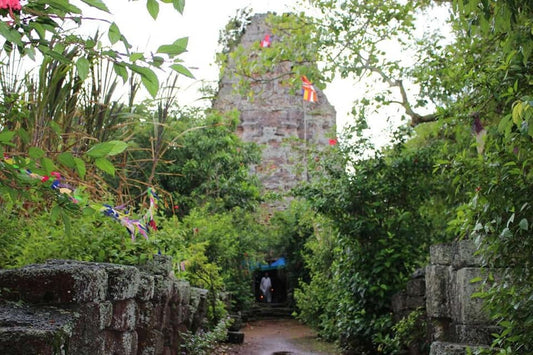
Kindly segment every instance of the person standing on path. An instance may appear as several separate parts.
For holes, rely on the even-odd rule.
[[[260,289],[267,303],[271,303],[272,296],[271,293],[272,282],[267,271],[263,277],[262,277],[260,285]]]

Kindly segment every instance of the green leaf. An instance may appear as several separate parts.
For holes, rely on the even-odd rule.
[[[108,32],[108,37],[112,45],[118,42],[122,36],[118,27],[114,21],[110,26]]]
[[[5,131],[0,132],[0,144],[4,144],[10,142],[13,138],[14,137],[16,132],[4,130]]]
[[[139,52],[135,52],[137,53],[132,53],[129,58],[131,62],[134,62],[140,59],[142,59],[144,58],[144,54]]]
[[[146,4],[148,12],[152,17],[154,20],[158,18],[157,17],[159,12],[159,3],[155,0],[147,0],[147,4]]]
[[[480,277],[474,277],[476,278],[472,278],[470,281],[470,283],[477,283],[482,281],[482,278]]]
[[[118,154],[124,151],[127,147],[127,143],[121,141],[113,140],[115,141],[110,141],[96,144],[92,147],[86,153],[89,157],[96,158],[101,158]]]
[[[148,68],[142,67],[132,64],[130,67],[133,71],[141,75],[141,80],[144,86],[152,96],[152,98],[156,96],[159,89],[159,82],[157,77],[152,70]]]
[[[53,161],[49,158],[44,157],[40,159],[41,165],[41,166],[45,171],[47,175],[51,173],[53,171],[57,170],[57,169]]]
[[[76,163],[75,163],[73,155],[69,152],[62,152],[64,153],[60,153],[57,157],[57,161],[61,164],[67,167],[72,169],[76,167]]]
[[[164,63],[164,58],[159,56],[153,56],[151,64],[158,68]]]
[[[514,124],[518,125],[521,123],[524,109],[524,103],[519,101],[518,101],[514,103],[512,111],[512,119]]]
[[[182,15],[183,13],[185,4],[185,0],[172,0],[174,8],[180,12]]]
[[[51,209],[51,220],[55,222],[57,219],[61,214],[61,208],[58,204]]]
[[[105,3],[100,0],[81,0],[85,3],[92,7],[96,8],[105,12],[110,13],[110,12]]]
[[[62,208],[61,211],[61,215],[65,228],[65,232],[67,236],[70,236],[71,234],[71,225],[70,218],[67,214]]]
[[[49,125],[57,136],[61,136],[62,132],[62,127],[61,129],[60,125],[53,121],[51,121],[50,120]]]
[[[181,74],[194,79],[194,75],[184,66],[180,64],[174,64],[170,66],[170,68]]]
[[[85,177],[86,171],[86,167],[85,162],[81,159],[76,157],[74,159],[76,170],[78,174],[82,179]]]
[[[65,0],[49,0],[45,3],[58,10],[66,12],[64,13],[80,14],[82,13],[81,9],[69,3],[69,1]],[[53,12],[49,10],[52,14]]]
[[[188,37],[184,37],[178,39],[171,44],[163,45],[162,45],[158,48],[157,53],[163,53],[172,56],[178,55],[187,51],[188,39]]]
[[[524,218],[519,222],[519,227],[523,230],[527,231],[529,228],[528,220]]]
[[[108,156],[113,156],[122,153],[128,146],[128,144],[126,142],[115,140],[107,142],[106,143],[111,145],[112,146],[110,151],[108,154]]]
[[[41,148],[35,147],[30,147],[28,151],[29,157],[35,160],[37,160],[41,158],[45,155],[45,153]]]
[[[23,128],[19,128],[17,131],[17,135],[19,136],[23,143],[27,144],[30,142],[31,138],[28,132]]]
[[[12,42],[18,46],[23,47],[22,41],[21,38],[21,34],[10,26],[7,25],[5,21],[0,21],[0,35],[4,37],[8,42]]]
[[[105,158],[97,158],[95,161],[96,168],[97,167],[110,175],[114,176],[115,172],[115,168],[111,162]]]
[[[81,57],[77,60],[76,65],[76,66],[78,73],[78,74],[81,80],[85,80],[88,77],[90,65],[89,60],[83,57]]]
[[[125,66],[121,63],[114,63],[113,68],[115,72],[118,76],[122,78],[124,83],[128,80],[129,75],[127,70]]]

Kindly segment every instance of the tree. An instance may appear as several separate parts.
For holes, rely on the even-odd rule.
[[[181,38],[170,44],[160,46],[155,54],[147,56],[143,53],[132,52],[130,44],[114,22],[110,22],[105,38],[99,34],[88,36],[79,35],[76,30],[82,22],[95,20],[109,21],[105,19],[88,18],[83,14],[82,5],[98,9],[104,16],[110,12],[105,3],[99,0],[84,0],[79,4],[66,0],[50,2],[30,1],[23,5],[17,0],[6,2],[1,10],[0,34],[4,40],[2,50],[4,56],[1,99],[4,103],[0,118],[0,152],[5,154],[10,163],[2,165],[2,198],[18,198],[20,193],[39,183],[53,172],[58,173],[63,184],[69,183],[69,191],[75,185],[83,189],[81,182],[88,176],[93,180],[86,185],[92,194],[99,194],[100,199],[105,191],[106,182],[102,175],[114,175],[116,170],[109,158],[123,153],[128,145],[121,140],[127,140],[128,122],[133,116],[127,114],[125,106],[111,100],[120,77],[125,83],[129,78],[134,85],[136,75],[152,96],[156,95],[159,89],[159,82],[155,71],[166,65],[179,74],[193,76],[181,63],[179,55],[186,51],[188,38]],[[40,62],[39,73],[34,77],[27,72],[21,74],[11,70],[19,60],[24,61],[28,59]],[[184,0],[160,1],[152,0],[147,2],[147,9],[153,18],[157,18],[160,3],[172,4],[173,8],[183,13]],[[34,180],[28,180],[28,175],[35,176]],[[51,179],[44,187],[53,184]],[[72,25],[75,30],[65,30]],[[59,194],[58,199],[65,197]]]
[[[253,144],[242,142],[236,134],[237,117],[235,113],[225,116],[215,113],[208,113],[205,117],[193,112],[185,113],[174,123],[183,132],[173,140],[173,146],[167,150],[163,158],[173,164],[161,165],[157,171],[159,184],[167,191],[172,193],[175,204],[179,206],[179,214],[184,215],[194,207],[209,206],[212,211],[219,211],[230,210],[235,207],[251,209],[261,200],[258,179],[249,172],[249,165],[258,161],[260,156],[258,147]]]

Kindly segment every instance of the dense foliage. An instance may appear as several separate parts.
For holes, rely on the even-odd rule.
[[[0,152],[4,154],[0,164],[0,219],[4,224],[0,241],[0,268],[12,268],[56,258],[132,264],[140,264],[159,252],[172,256],[176,275],[210,291],[210,319],[214,327],[229,309],[247,308],[252,300],[249,270],[242,265],[260,258],[264,242],[262,225],[257,223],[254,209],[260,199],[258,181],[248,173],[248,165],[258,159],[258,147],[241,142],[235,134],[236,114],[226,116],[180,107],[175,103],[176,74],[191,75],[180,63],[179,55],[186,50],[187,38],[159,47],[157,54],[134,53],[114,22],[110,24],[106,38],[98,34],[86,37],[64,29],[68,21],[75,25],[85,21],[81,8],[66,0],[49,3],[31,1],[20,7],[1,9],[0,35],[4,38],[1,67]],[[183,12],[183,0],[147,2],[147,10],[155,20],[160,4]],[[117,101],[119,82],[129,80],[132,88],[127,102]],[[154,71],[168,68],[174,72],[162,90]],[[155,99],[137,103],[135,94],[141,83]],[[108,8],[99,0],[88,0],[82,2],[107,14]],[[153,202],[147,187],[155,187],[158,194]],[[28,59],[38,65],[37,73],[31,72]],[[150,231],[147,238],[142,238],[141,228]],[[134,232],[123,227],[140,226]],[[115,48],[121,42],[126,48]]]
[[[408,275],[425,262],[430,243],[468,237],[475,241],[487,266],[509,266],[500,278],[489,277],[479,297],[484,297],[494,319],[503,329],[493,343],[503,353],[527,353],[532,352],[531,333],[531,245],[529,238],[532,213],[528,197],[532,192],[531,157],[532,142],[531,87],[532,6],[530,2],[457,0],[447,2],[413,1],[319,1],[310,2],[319,13],[316,20],[302,15],[269,17],[273,35],[281,40],[269,48],[248,53],[242,48],[236,49],[234,74],[241,79],[243,94],[253,81],[255,86],[268,79],[268,68],[288,60],[294,63],[284,75],[289,85],[298,88],[300,75],[305,74],[318,86],[336,76],[359,79],[369,76],[387,85],[383,90],[358,98],[354,110],[358,131],[363,130],[369,115],[382,107],[399,104],[412,130],[399,130],[394,145],[370,157],[364,139],[348,137],[339,152],[324,152],[318,162],[316,179],[295,193],[307,199],[313,209],[330,219],[331,234],[309,233],[304,256],[307,267],[295,296],[300,310],[299,317],[313,325],[327,338],[339,340],[347,350],[362,353],[389,352],[391,325],[389,300],[392,294],[401,289]],[[444,20],[437,31],[420,36],[416,26],[420,19],[437,6],[441,7],[441,14],[451,14],[446,28]],[[412,60],[406,60],[395,53],[403,53]],[[393,44],[395,54],[387,49]],[[322,60],[322,67],[313,65]]]
[[[494,347],[502,354],[528,354],[533,352],[533,284],[531,228],[533,217],[530,196],[533,191],[532,154],[533,147],[532,38],[533,6],[530,1],[455,0],[451,1],[310,1],[318,13],[318,20],[300,14],[268,17],[275,36],[284,40],[250,55],[236,41],[246,26],[248,13],[230,23],[224,43],[231,56],[241,92],[246,93],[252,79],[263,83],[271,66],[288,61],[295,63],[283,77],[296,91],[304,74],[320,88],[335,77],[358,79],[368,76],[386,83],[386,89],[359,97],[353,110],[357,126],[338,139],[340,143],[309,154],[309,182],[296,188],[292,205],[268,218],[258,206],[263,199],[256,178],[249,175],[248,166],[259,159],[258,147],[241,142],[234,133],[239,113],[224,115],[177,106],[172,91],[162,91],[153,70],[166,62],[178,73],[189,75],[177,57],[186,49],[186,38],[160,47],[157,56],[131,52],[126,39],[112,22],[105,41],[97,35],[86,38],[63,31],[63,21],[83,22],[81,10],[66,0],[50,2],[30,1],[20,7],[1,9],[0,35],[5,39],[2,54],[0,125],[0,151],[6,155],[0,163],[0,268],[16,267],[53,258],[67,258],[135,264],[161,252],[173,257],[175,274],[209,290],[212,327],[224,323],[226,309],[244,310],[252,303],[252,272],[246,267],[273,255],[286,256],[299,318],[316,328],[323,337],[339,342],[348,353],[396,353],[413,338],[407,336],[417,314],[393,326],[390,305],[391,295],[402,289],[411,273],[427,262],[429,244],[463,238],[474,239],[486,267],[505,267],[497,277],[488,277],[477,296],[485,298],[488,311],[502,331],[494,336]],[[159,191],[157,225],[148,239],[138,238],[134,243],[121,225],[100,213],[103,204],[130,206],[130,213],[143,214],[149,204],[145,188],[153,186]],[[397,131],[390,146],[375,152],[364,137],[366,122],[381,107],[400,104],[406,125]],[[417,19],[433,6],[440,6],[450,13],[450,32],[416,37]],[[134,78],[130,100],[126,105],[112,99],[119,81],[137,77],[157,100],[133,103],[137,83]],[[40,63],[37,75],[12,70],[19,59],[29,57]],[[162,3],[183,11],[183,0],[151,0],[146,7],[154,19]],[[386,51],[391,41],[416,60],[406,62]],[[211,344],[191,335],[188,346],[210,350]],[[88,0],[83,2],[104,12],[108,10],[100,0]],[[61,176],[65,191],[54,188],[52,176]],[[219,55],[220,63],[228,63],[229,53]],[[113,47],[122,42],[127,55]]]

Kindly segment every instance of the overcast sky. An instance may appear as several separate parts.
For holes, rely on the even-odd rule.
[[[189,37],[188,52],[179,57],[184,60],[184,65],[190,68],[197,80],[192,80],[182,77],[177,81],[182,90],[178,97],[178,104],[193,104],[200,95],[197,91],[203,82],[215,83],[218,79],[218,69],[215,63],[215,54],[218,48],[219,33],[239,9],[250,8],[256,13],[265,13],[269,11],[273,11],[278,13],[289,12],[297,5],[297,0],[186,0],[183,16],[174,10],[171,4],[161,4],[157,21],[151,18],[146,9],[146,1],[111,0],[105,1],[113,15],[113,19],[118,25],[121,31],[134,46],[133,50],[144,51],[155,51],[160,45],[171,43],[178,38]],[[362,85],[356,86],[355,83],[338,81],[329,85],[325,92],[328,99],[335,107],[337,111],[337,124],[340,129],[348,122],[352,121],[349,114],[351,110],[352,102],[363,90]],[[370,125],[373,129],[375,135],[383,143],[386,135],[383,131],[390,130],[390,125],[382,115],[370,120]],[[391,114],[397,116],[402,115],[398,106],[392,109]],[[433,19],[428,19],[426,23],[432,23]],[[110,25],[104,24],[105,30]]]
[[[146,50],[155,52],[160,45],[171,43],[178,38],[189,37],[188,52],[180,56],[184,63],[198,79],[192,82],[181,77],[178,83],[183,89],[188,88],[183,100],[179,100],[180,103],[190,103],[201,81],[218,81],[218,69],[215,64],[215,54],[218,48],[219,33],[239,9],[250,8],[256,13],[275,11],[279,13],[290,11],[297,0],[284,1],[280,0],[189,0],[185,2],[185,9],[183,15],[174,10],[171,4],[161,4],[158,19],[154,21],[146,10],[146,1],[111,0],[106,2],[113,15],[113,19],[118,25],[121,31],[133,45],[135,50],[142,51]]]

